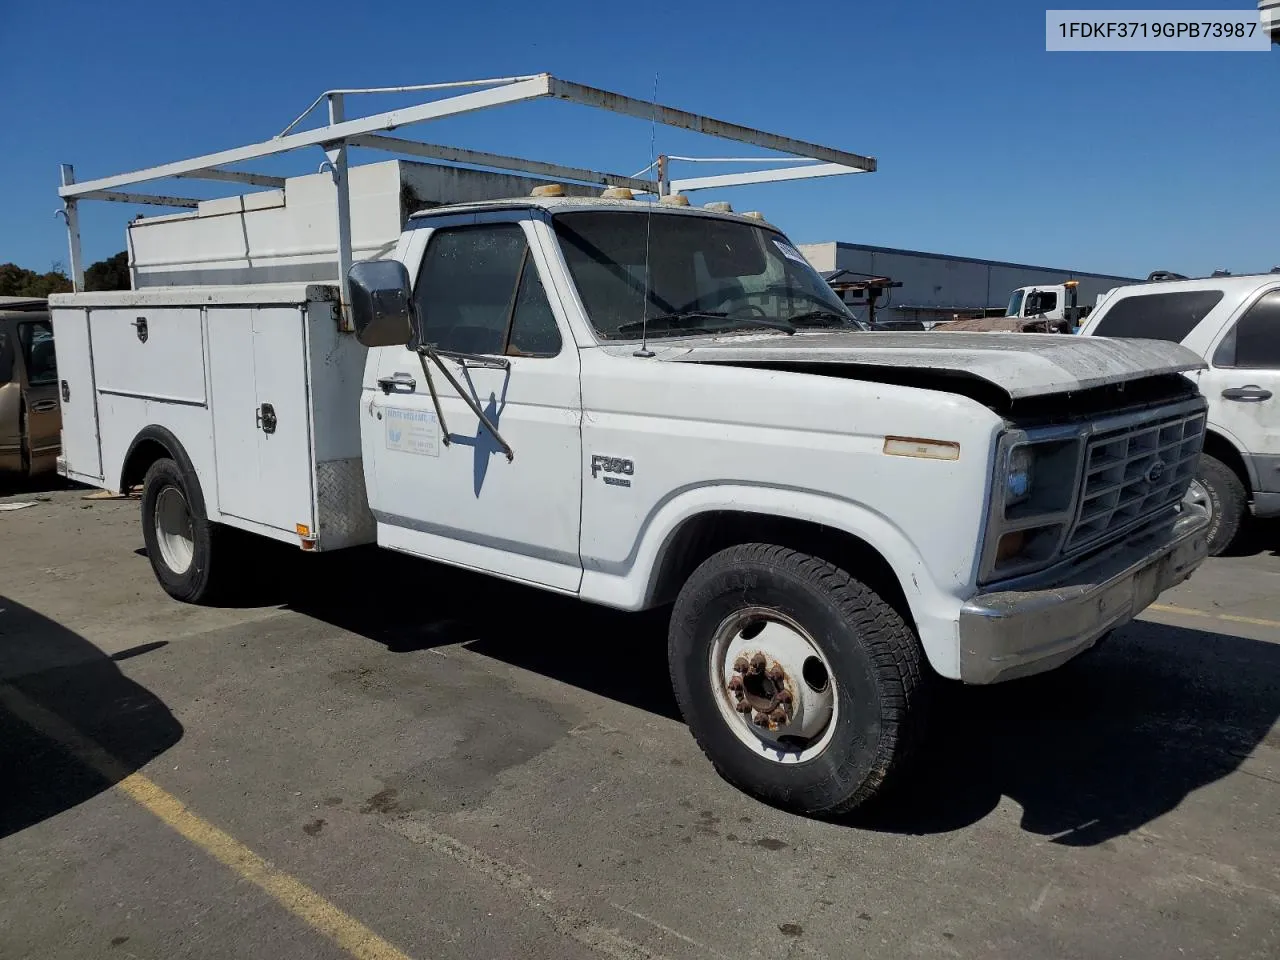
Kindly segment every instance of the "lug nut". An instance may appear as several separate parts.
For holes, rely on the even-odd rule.
[[[740,712],[745,714],[750,712],[752,708],[749,702],[742,700],[736,704],[736,709]]]
[[[783,705],[788,705],[792,703],[793,698],[791,693],[784,688],[778,691],[776,695],[776,702]]]
[[[766,665],[766,657],[761,653],[757,653],[751,657],[749,667],[751,674],[756,675],[763,673]]]
[[[779,665],[776,664],[770,668],[767,675],[769,679],[776,683],[781,683],[785,678],[785,673]]]
[[[748,661],[745,656],[740,656],[735,660],[733,668],[735,672],[740,674],[746,672],[749,666]]]
[[[736,693],[741,693],[744,685],[741,676],[735,674],[735,675],[730,678],[727,685],[729,690]]]

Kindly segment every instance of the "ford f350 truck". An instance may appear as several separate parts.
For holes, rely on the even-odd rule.
[[[703,750],[728,781],[769,802],[814,815],[853,809],[897,775],[921,734],[927,697],[938,676],[984,685],[1049,670],[1080,654],[1191,573],[1206,555],[1206,516],[1183,500],[1201,451],[1206,403],[1183,373],[1201,362],[1178,344],[1037,335],[873,333],[862,329],[786,236],[760,217],[692,206],[658,182],[653,200],[541,185],[525,196],[440,205],[406,216],[393,248],[337,229],[337,246],[377,253],[326,282],[305,273],[333,269],[333,248],[311,260],[297,248],[237,250],[235,244],[291,214],[290,194],[144,222],[131,234],[136,290],[53,296],[64,426],[63,473],[111,489],[140,488],[146,548],[160,585],[178,600],[206,602],[236,583],[246,531],[320,551],[368,543],[629,611],[672,605],[668,641],[671,677],[682,712]],[[68,202],[173,169],[62,188]],[[343,168],[331,203],[358,213],[377,204],[341,196]],[[190,238],[207,254],[222,236],[228,250],[178,263]],[[407,186],[373,193],[400,204]]]

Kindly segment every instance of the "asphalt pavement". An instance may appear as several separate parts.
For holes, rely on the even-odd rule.
[[[990,688],[946,688],[919,773],[891,800],[836,823],[803,819],[759,804],[720,781],[681,723],[667,681],[662,613],[632,617],[374,550],[318,558],[264,548],[261,593],[251,608],[200,608],[174,603],[156,586],[142,548],[136,499],[88,499],[92,491],[59,487],[0,498],[34,505],[0,512],[0,958],[471,958],[1018,958],[1276,958],[1280,944],[1280,531],[1263,528],[1237,556],[1214,560],[1101,648],[1049,675]]]

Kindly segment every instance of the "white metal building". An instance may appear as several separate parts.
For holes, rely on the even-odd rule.
[[[876,315],[877,321],[920,321],[927,326],[944,320],[979,315],[981,311],[1005,306],[1014,288],[1038,284],[1059,284],[1072,279],[1079,281],[1079,303],[1091,305],[1099,294],[1119,285],[1140,282],[1140,278],[1096,274],[1063,268],[1044,267],[850,243],[832,241],[799,245],[800,250],[819,272],[849,271],[845,278],[855,280],[873,276],[888,277],[903,284],[878,301]]]

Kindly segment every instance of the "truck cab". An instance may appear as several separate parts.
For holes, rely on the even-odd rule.
[[[1077,330],[1081,321],[1090,311],[1090,307],[1079,305],[1077,299],[1078,281],[1071,280],[1062,284],[1019,287],[1012,292],[1005,314],[1007,318],[1044,320],[1050,332],[1071,333]]]

